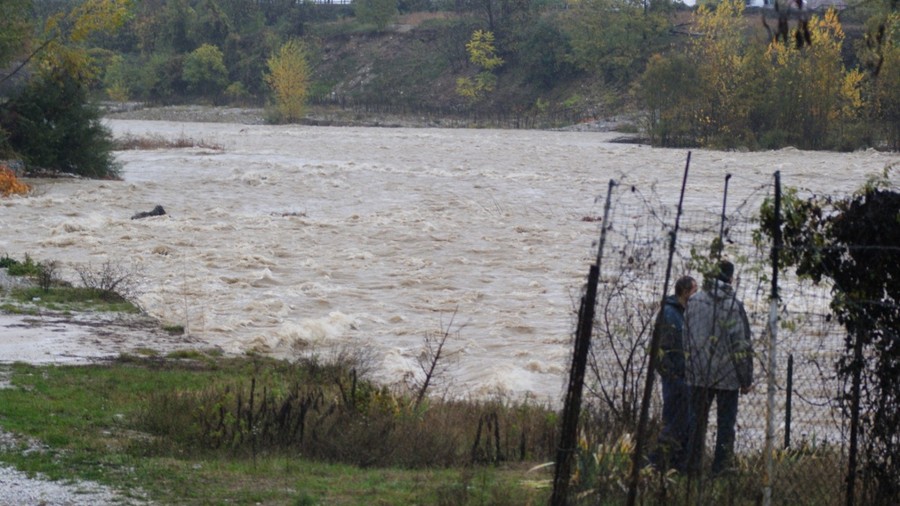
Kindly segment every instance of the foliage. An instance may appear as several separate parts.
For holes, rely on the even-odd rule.
[[[130,14],[130,0],[87,0],[68,10],[52,15],[46,20],[43,30],[43,50],[40,55],[42,67],[57,75],[64,75],[71,79],[85,84],[96,77],[97,69],[86,46],[92,36],[113,31],[121,27]]]
[[[651,57],[644,72],[637,81],[634,94],[644,106],[643,127],[653,145],[676,147],[691,146],[698,144],[698,130],[703,104],[704,96],[696,91],[695,86],[700,80],[699,71],[690,58],[684,55],[674,54],[667,57],[657,54]]]
[[[477,66],[480,70],[473,79],[468,77],[461,77],[457,79],[457,93],[471,102],[476,102],[495,89],[496,83],[496,77],[492,71],[504,63],[503,59],[497,56],[494,44],[494,35],[491,31],[476,30],[466,45],[469,62]]]
[[[28,15],[29,0],[0,0],[3,14],[0,18],[0,69],[5,69],[11,61],[29,50],[31,25]],[[0,73],[0,83],[7,76]]]
[[[0,409],[5,429],[41,441],[43,452],[24,452],[15,444],[0,452],[0,460],[57,479],[92,479],[128,492],[142,491],[153,502],[163,504],[295,504],[303,496],[312,496],[322,504],[427,504],[460,506],[481,504],[512,505],[546,503],[546,490],[522,486],[522,480],[546,478],[546,472],[525,472],[530,465],[469,465],[452,468],[358,467],[336,462],[318,463],[293,447],[271,447],[261,444],[269,428],[257,424],[256,438],[258,451],[253,459],[248,438],[241,448],[197,449],[197,440],[183,445],[178,442],[195,427],[179,425],[191,412],[151,412],[152,406],[164,395],[175,405],[179,394],[189,398],[229,385],[243,387],[246,412],[250,382],[257,378],[254,412],[263,406],[263,387],[269,385],[269,396],[285,395],[295,380],[308,388],[327,387],[326,403],[339,406],[344,402],[334,381],[343,376],[346,390],[349,371],[320,362],[291,363],[254,357],[218,358],[204,353],[185,353],[172,358],[125,356],[104,365],[38,367],[21,364],[10,366],[12,388],[0,390]],[[406,418],[396,430],[413,426],[416,431],[397,439],[399,452],[407,452],[406,446],[421,444],[419,455],[427,460],[431,442],[450,441],[447,430],[457,431],[454,420],[470,419],[499,405],[460,402],[440,412],[451,419],[441,423],[438,415]],[[514,419],[526,433],[529,446],[541,423],[553,422],[542,409],[521,406]],[[145,432],[148,422],[162,422],[176,432]],[[369,450],[346,442],[348,456]],[[334,432],[336,446],[342,444],[340,427],[320,427]],[[196,406],[195,415],[216,411],[216,406]],[[354,430],[363,431],[367,421],[358,413]],[[461,440],[466,457],[472,440]],[[518,439],[511,438],[510,447],[518,447]],[[379,425],[373,420],[369,426],[374,432]],[[552,449],[553,437],[543,443]],[[295,420],[299,413],[287,414]]]
[[[575,4],[564,19],[563,28],[571,41],[573,62],[579,68],[593,73],[604,82],[612,84],[625,84],[641,71],[648,58],[661,43],[668,23],[664,13],[646,9],[644,3],[636,0],[586,0]]]
[[[106,67],[104,72],[103,83],[107,95],[110,99],[115,101],[124,102],[128,100],[130,93],[130,87],[127,81],[127,69],[125,59],[120,55],[115,55]]]
[[[29,165],[95,178],[114,178],[118,176],[119,167],[112,156],[113,141],[110,131],[102,124],[99,110],[88,103],[85,87],[69,74],[53,74],[32,79],[21,93],[0,109],[0,128],[6,128],[10,133],[9,144],[21,154]]]
[[[274,96],[277,119],[284,122],[292,122],[302,119],[310,86],[310,74],[307,49],[303,42],[293,38],[281,46],[278,51],[267,60],[268,72],[264,77]]]
[[[873,19],[872,35],[867,36],[862,58],[867,59],[871,69],[870,90],[872,98],[870,107],[872,116],[883,131],[882,136],[886,141],[888,149],[900,150],[900,12],[893,11]]]
[[[823,198],[800,199],[794,189],[785,193],[783,207],[784,267],[793,266],[798,274],[818,282],[829,281],[832,287],[831,307],[838,320],[848,331],[844,352],[838,361],[838,372],[848,386],[843,396],[846,411],[852,409],[854,397],[851,378],[861,374],[862,384],[860,404],[867,415],[861,418],[864,446],[864,477],[872,487],[869,491],[873,505],[894,503],[900,495],[900,450],[897,430],[900,424],[900,349],[897,345],[900,326],[900,287],[895,281],[900,278],[900,265],[897,261],[897,246],[900,242],[900,192],[890,189],[887,168],[884,174],[851,197],[839,200]],[[761,209],[763,227],[768,231],[775,223],[771,202],[767,201]]]
[[[182,70],[182,77],[187,84],[189,90],[204,97],[215,99],[223,90],[228,83],[228,73],[224,63],[224,57],[222,52],[218,47],[208,44],[203,44],[185,57]]]
[[[666,146],[699,146],[774,148],[791,145],[806,149],[847,149],[876,141],[872,129],[863,125],[866,117],[877,118],[876,125],[884,125],[880,137],[891,139],[896,89],[891,61],[895,46],[890,43],[879,46],[879,65],[888,73],[870,81],[860,69],[844,67],[843,58],[845,33],[834,9],[811,17],[802,24],[807,43],[797,44],[793,37],[768,38],[765,46],[753,43],[746,33],[743,2],[730,0],[711,8],[704,4],[697,10],[694,20],[698,36],[691,41],[687,54],[670,53],[653,57],[635,87],[635,94],[645,111],[645,130],[654,144]]]
[[[760,108],[757,114],[761,124],[757,129],[762,131],[783,132],[783,142],[805,148],[821,148],[840,145],[840,138],[842,130],[860,118],[863,106],[861,92],[862,73],[856,70],[847,71],[842,64],[841,56],[844,34],[835,10],[828,10],[823,17],[813,16],[808,23],[811,43],[800,50],[795,45],[777,41],[770,43],[766,50],[765,60],[768,64],[763,78],[776,92],[769,103]]]
[[[0,268],[6,268],[9,275],[14,276],[36,276],[40,273],[40,268],[38,263],[34,261],[30,255],[26,254],[23,261],[19,261],[6,255],[0,259]]]
[[[577,68],[572,64],[570,55],[572,50],[570,36],[560,29],[557,25],[541,18],[529,28],[518,52],[518,60],[527,70],[529,81],[540,83],[544,89],[550,89],[556,84],[569,78],[577,72]]]
[[[13,171],[4,165],[0,163],[0,196],[7,197],[11,195],[22,195],[27,193],[31,190],[27,184],[20,182]]]
[[[555,426],[539,407],[524,403],[509,403],[498,401],[461,403],[431,399],[423,402],[415,396],[400,395],[368,382],[352,362],[324,363],[314,359],[260,369],[242,383],[214,383],[200,389],[161,392],[151,397],[142,418],[143,429],[171,440],[175,447],[164,451],[227,451],[251,456],[266,453],[299,452],[309,458],[363,465],[418,467],[445,466],[544,458],[552,452]]]
[[[372,24],[379,30],[384,30],[397,15],[398,0],[353,0],[354,13],[358,21],[363,24]]]

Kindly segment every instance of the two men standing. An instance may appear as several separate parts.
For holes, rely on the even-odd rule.
[[[683,340],[684,378],[685,389],[689,390],[687,407],[674,397],[666,398],[666,372],[660,371],[663,378],[664,424],[663,435],[667,434],[667,404],[671,404],[669,411],[683,416],[682,421],[671,422],[674,432],[683,436],[679,443],[684,453],[672,455],[681,458],[672,462],[674,468],[696,474],[701,470],[710,406],[716,401],[716,439],[712,469],[713,474],[718,474],[732,466],[739,395],[749,393],[753,380],[753,354],[749,322],[743,305],[737,298],[733,288],[734,264],[722,260],[714,273],[705,279],[703,288],[688,299],[684,312]],[[665,348],[663,364],[667,355],[680,356],[676,347]],[[686,434],[677,430],[685,424],[688,428]],[[678,281],[676,285],[676,299],[678,295]],[[661,443],[667,440],[661,436]]]

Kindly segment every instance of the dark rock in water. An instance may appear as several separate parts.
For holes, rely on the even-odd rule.
[[[132,220],[136,219],[140,219],[153,216],[161,216],[166,214],[165,209],[160,205],[156,205],[154,209],[148,212],[140,212],[136,214],[131,217]]]

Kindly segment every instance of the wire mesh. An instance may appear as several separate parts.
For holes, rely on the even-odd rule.
[[[826,281],[816,284],[787,270],[778,272],[777,327],[769,332],[772,282],[771,240],[760,229],[759,211],[763,201],[774,199],[775,178],[736,174],[722,179],[722,193],[717,196],[691,191],[690,178],[672,265],[672,279],[691,274],[700,282],[704,272],[721,256],[737,266],[733,285],[749,316],[754,352],[754,390],[740,397],[735,446],[737,467],[727,480],[710,478],[704,473],[697,479],[685,479],[671,473],[650,471],[642,474],[642,502],[666,504],[756,504],[770,500],[772,504],[843,504],[849,431],[839,401],[844,388],[837,375],[836,363],[844,349],[846,332],[831,315],[832,288]],[[607,240],[599,286],[585,402],[590,421],[584,424],[584,449],[593,464],[614,462],[609,452],[628,452],[632,447],[621,439],[636,428],[640,406],[640,394],[648,373],[648,347],[664,290],[670,236],[677,211],[676,202],[663,202],[653,188],[631,185],[622,177],[612,195],[609,220],[601,225],[606,228]],[[611,465],[591,470],[606,477],[576,476],[581,482],[575,489],[580,505],[624,496],[621,491],[627,470]],[[653,448],[659,425],[661,402],[658,383],[650,406],[653,421],[643,448]],[[775,363],[772,379],[775,393],[771,413],[774,447],[771,453],[764,452],[769,414],[767,368]],[[712,448],[716,427],[715,414],[710,415],[706,449]],[[620,473],[618,491],[609,476]]]

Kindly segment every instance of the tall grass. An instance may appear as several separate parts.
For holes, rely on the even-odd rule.
[[[170,447],[155,450],[240,455],[246,456],[300,454],[313,459],[363,466],[398,466],[408,468],[422,468],[551,459],[555,450],[556,430],[555,416],[547,407],[500,398],[484,401],[429,400],[417,405],[415,397],[396,393],[358,377],[354,363],[324,364],[314,358],[294,363],[268,362],[245,377],[211,382],[201,388],[179,388],[156,392],[150,395],[137,423],[141,429],[161,437]]]

